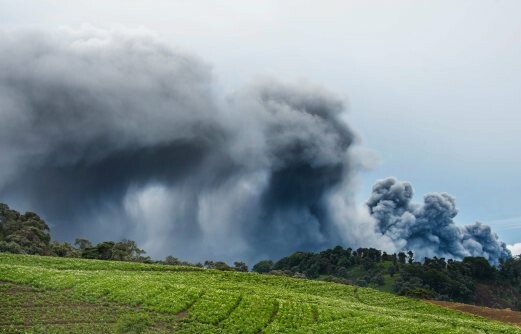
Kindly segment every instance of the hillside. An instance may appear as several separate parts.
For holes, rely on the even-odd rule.
[[[465,257],[461,260],[438,258],[425,258],[421,261],[415,261],[413,251],[388,254],[377,249],[371,248],[346,249],[338,246],[315,253],[311,252],[296,252],[277,261],[263,260],[252,267],[253,271],[273,274],[308,278],[373,288],[387,292],[391,292],[404,296],[465,303],[497,308],[509,308],[513,310],[521,310],[521,258],[513,257],[501,261],[498,267],[492,266],[484,257]]]
[[[21,332],[62,333],[150,332],[215,333],[350,333],[368,332],[389,333],[425,332],[440,333],[472,333],[476,332],[499,333],[521,333],[519,328],[450,310],[418,300],[401,297],[371,289],[347,285],[277,276],[203,269],[194,267],[155,265],[135,263],[5,254],[0,254],[0,290],[2,302],[0,309],[0,332],[11,333]]]

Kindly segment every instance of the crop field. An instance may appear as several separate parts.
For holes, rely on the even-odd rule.
[[[198,333],[439,333],[521,333],[521,328],[488,320],[417,300],[400,297],[370,289],[332,283],[258,274],[210,270],[191,267],[155,265],[132,263],[18,255],[0,254],[0,333]]]

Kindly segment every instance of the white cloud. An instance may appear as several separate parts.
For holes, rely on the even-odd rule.
[[[510,245],[507,245],[507,247],[511,252],[513,256],[520,255],[521,255],[521,242]]]

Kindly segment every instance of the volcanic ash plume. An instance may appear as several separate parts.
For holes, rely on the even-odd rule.
[[[339,244],[352,247],[375,247],[389,251],[407,247],[424,251],[426,255],[484,255],[495,261],[506,251],[487,227],[480,225],[458,228],[451,222],[456,213],[453,201],[448,195],[429,195],[423,207],[408,203],[413,192],[408,185],[388,180],[377,186],[369,205],[372,217],[357,209],[352,198],[352,176],[360,162],[352,148],[354,135],[343,119],[344,106],[340,100],[319,88],[305,84],[284,84],[268,80],[255,83],[226,98],[215,96],[210,67],[195,56],[174,50],[149,33],[141,31],[83,29],[55,34],[27,33],[0,34],[0,200],[18,208],[35,210],[48,221],[57,240],[71,240],[83,236],[94,241],[127,238],[134,239],[154,257],[170,254],[192,261],[212,259],[253,261],[262,258],[277,258],[298,250],[318,250]]]
[[[225,101],[214,96],[210,68],[196,57],[173,50],[146,32],[84,30],[53,35],[39,34],[0,34],[0,177],[0,195],[3,200],[42,213],[52,226],[54,235],[62,239],[84,236],[95,240],[126,237],[135,239],[154,256],[163,256],[170,253],[191,260],[220,257],[224,259],[250,259],[265,256],[278,257],[299,249],[316,249],[346,242],[338,228],[349,223],[334,221],[330,214],[330,197],[347,183],[352,158],[348,153],[354,137],[350,129],[340,118],[345,106],[338,99],[316,87],[297,84],[289,85],[267,80],[245,88]],[[346,239],[356,242],[356,232]]]
[[[505,243],[500,242],[496,234],[491,231],[490,227],[478,222],[472,225],[460,226],[455,225],[453,218],[458,214],[454,198],[445,193],[432,193],[425,195],[423,204],[412,203],[413,191],[412,186],[406,182],[399,181],[394,178],[387,178],[377,182],[373,188],[372,195],[367,203],[371,215],[377,222],[377,228],[378,232],[391,238],[396,244],[398,249],[409,249],[415,251],[418,258],[430,257],[434,256],[457,259],[461,259],[466,256],[483,256],[494,264],[498,264],[500,259],[510,257],[510,252],[506,247]]]

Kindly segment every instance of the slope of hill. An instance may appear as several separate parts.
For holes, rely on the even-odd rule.
[[[153,332],[206,333],[352,333],[367,332],[390,333],[473,333],[477,332],[498,333],[521,333],[520,328],[492,321],[436,306],[422,301],[400,297],[370,289],[332,283],[258,274],[210,270],[191,267],[155,265],[119,262],[4,254],[0,254],[0,291],[2,303],[0,307],[0,332],[81,333],[104,333],[112,331],[127,333]]]
[[[318,252],[296,252],[277,261],[263,260],[253,266],[253,271],[274,274],[322,280],[374,288],[383,291],[411,297],[467,303],[482,306],[511,309],[521,311],[521,257],[513,257],[500,261],[499,267],[494,267],[483,257],[466,257],[461,260],[438,258],[424,258],[421,262],[415,261],[413,251],[391,254],[372,248],[346,249],[339,246]]]

